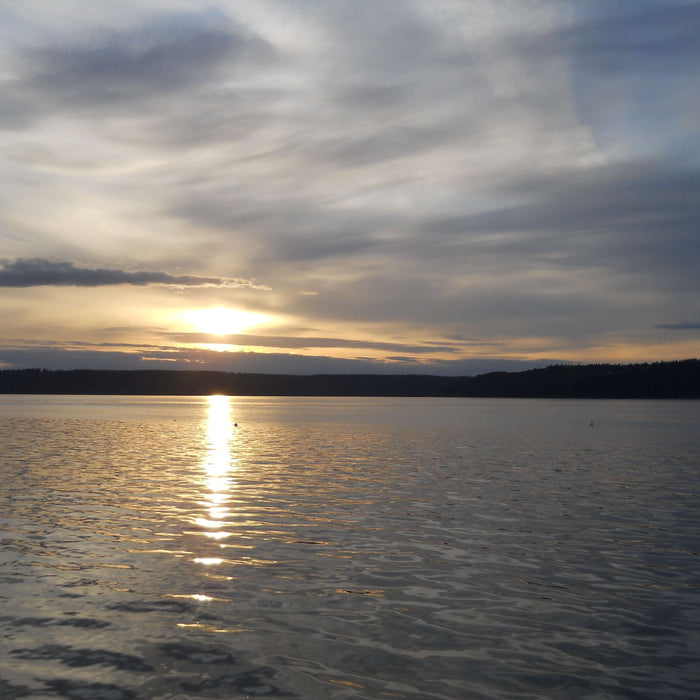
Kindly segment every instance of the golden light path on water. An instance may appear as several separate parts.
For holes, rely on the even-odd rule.
[[[200,516],[190,520],[198,527],[198,531],[187,533],[196,535],[207,543],[198,545],[200,554],[191,561],[203,568],[191,583],[198,588],[203,576],[207,580],[228,581],[233,577],[220,572],[219,566],[241,561],[237,558],[232,559],[222,554],[227,550],[247,549],[248,545],[229,542],[235,535],[229,529],[236,515],[231,506],[237,486],[235,475],[240,466],[237,448],[236,424],[232,415],[234,403],[229,396],[221,395],[207,396],[205,427],[205,452],[199,468],[198,485]],[[218,633],[238,633],[250,630],[235,626],[212,624],[200,621],[184,623],[177,623],[178,627]],[[203,603],[226,602],[231,600],[227,597],[208,595],[200,591],[194,593],[176,594],[169,597],[190,599]],[[247,565],[255,561],[246,559]]]
[[[231,516],[229,505],[231,490],[235,483],[232,476],[237,466],[236,461],[232,456],[232,443],[234,427],[229,396],[213,395],[208,397],[207,418],[206,427],[207,445],[203,468],[206,506],[209,517],[196,519],[196,524],[203,528],[206,537],[215,540],[224,540],[232,534],[223,528]],[[222,563],[223,559],[216,557],[201,557],[195,559],[195,562],[206,565],[214,565]]]

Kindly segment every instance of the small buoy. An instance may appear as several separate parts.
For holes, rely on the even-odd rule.
[[[234,423],[234,427],[238,427],[238,423]]]

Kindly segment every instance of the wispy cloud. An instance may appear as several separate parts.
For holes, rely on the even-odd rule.
[[[173,275],[165,272],[145,271],[131,271],[116,269],[77,267],[72,262],[62,261],[53,261],[40,258],[0,261],[0,287],[74,286],[81,287],[93,287],[117,285],[147,286],[152,285],[187,287],[248,287],[260,290],[269,290],[270,288],[253,280],[189,275]]]
[[[168,338],[177,342],[233,345],[242,346],[299,349],[324,348],[347,348],[410,352],[419,354],[442,353],[454,353],[460,350],[461,345],[429,343],[423,344],[414,344],[353,339],[324,337],[288,336],[272,336],[245,334],[215,335],[194,333],[169,333],[163,334]]]
[[[141,349],[117,350],[91,350],[82,348],[79,344],[71,343],[64,347],[31,343],[22,347],[18,345],[0,346],[0,367],[63,369],[204,369],[234,372],[306,374],[333,373],[432,374],[447,376],[464,376],[499,370],[520,370],[552,364],[558,360],[539,360],[492,358],[438,360],[405,356],[392,356],[381,360],[365,357],[342,358],[330,356],[310,356],[293,353],[268,353],[244,351],[224,352],[202,349],[145,346]]]
[[[695,330],[700,329],[700,322],[680,322],[682,323],[660,324],[655,327],[658,329],[681,330]]]
[[[154,106],[165,97],[186,90],[197,90],[215,81],[227,67],[252,61],[264,62],[273,55],[273,48],[219,11],[198,13],[165,14],[131,30],[94,32],[90,38],[79,43],[57,43],[24,49],[16,55],[17,75],[7,87],[7,109],[0,111],[0,126],[20,127],[59,113],[127,113],[136,108],[143,109]]]
[[[700,160],[697,147],[700,106],[700,1],[646,1],[476,0],[337,0],[285,2],[278,0],[123,0],[117,4],[64,1],[0,3],[0,288],[0,311],[5,337],[61,338],[73,331],[78,306],[83,340],[151,341],[179,328],[179,304],[237,307],[266,315],[309,337],[242,335],[229,338],[289,367],[289,353],[390,356],[396,365],[442,358],[539,358],[556,354],[574,360],[664,359],[695,352],[692,321],[657,325],[661,320],[696,319],[700,279]],[[117,326],[133,320],[134,329],[104,337],[95,325]],[[262,366],[264,360],[235,357],[236,366]],[[205,362],[223,364],[229,355],[210,354]],[[189,288],[179,299],[170,293],[173,287]],[[180,343],[196,343],[196,335],[182,335]]]

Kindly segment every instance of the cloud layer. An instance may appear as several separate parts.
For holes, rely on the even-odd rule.
[[[154,341],[153,326],[194,353],[200,336],[173,321],[178,308],[226,307],[264,314],[275,322],[233,338],[259,350],[278,349],[281,368],[296,352],[362,362],[354,353],[365,352],[372,362],[472,361],[477,355],[489,361],[672,359],[695,353],[700,247],[700,160],[698,153],[700,98],[700,3],[686,0],[605,2],[448,0],[359,0],[123,1],[118,10],[105,2],[62,1],[60,12],[37,0],[0,7],[0,178],[0,284],[6,291],[0,306],[6,337],[101,340],[112,286],[115,306],[132,305],[136,322],[120,341],[137,345]],[[52,338],[39,311],[56,303]],[[220,353],[215,359],[236,369],[244,358]],[[67,308],[71,303],[83,311],[79,325]],[[62,306],[50,296],[60,287]]]
[[[113,269],[77,267],[71,262],[49,260],[37,258],[8,261],[0,261],[0,287],[72,286],[85,287],[92,287],[118,285],[132,285],[137,286],[160,285],[183,287],[249,287],[262,290],[270,290],[265,286],[251,280],[233,279],[187,275],[172,275],[164,272],[132,271]]]

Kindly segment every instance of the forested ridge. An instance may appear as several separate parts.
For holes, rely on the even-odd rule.
[[[492,372],[470,377],[446,377],[431,375],[298,375],[234,373],[210,371],[152,370],[70,370],[14,369],[0,370],[0,394],[105,394],[128,395],[205,395],[216,393],[235,395],[288,396],[435,396],[553,398],[700,398],[700,359],[634,364],[617,364],[557,365],[518,372]]]

